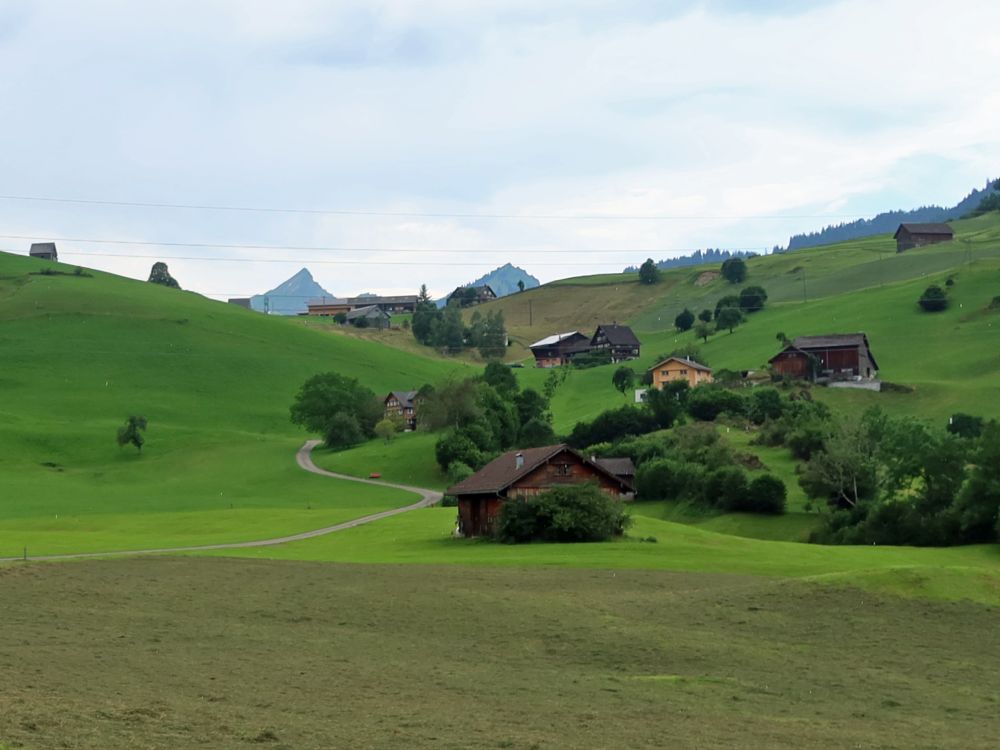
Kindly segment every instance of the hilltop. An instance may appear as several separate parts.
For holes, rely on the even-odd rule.
[[[97,272],[76,276],[72,267],[0,252],[0,327],[5,365],[0,373],[0,495],[4,500],[0,555],[19,553],[25,545],[34,553],[133,547],[152,536],[162,541],[183,542],[206,538],[243,539],[274,530],[303,530],[325,520],[358,516],[358,510],[404,503],[406,494],[365,487],[345,493],[297,469],[291,456],[307,435],[289,422],[289,405],[305,378],[331,369],[358,378],[376,392],[415,387],[464,368],[462,364],[412,353],[404,357],[383,345],[308,328],[301,319],[266,316],[186,292]],[[115,431],[131,413],[148,417],[147,444],[141,457],[115,445]],[[37,275],[44,269],[59,275]]]

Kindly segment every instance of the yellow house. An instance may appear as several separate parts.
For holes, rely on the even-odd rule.
[[[685,358],[673,356],[665,359],[650,368],[652,375],[652,388],[662,389],[669,382],[685,379],[692,388],[702,383],[712,383],[712,369],[701,364]]]

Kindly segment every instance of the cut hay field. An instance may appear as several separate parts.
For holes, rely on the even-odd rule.
[[[65,564],[33,564],[0,570],[5,636],[0,652],[5,687],[0,693],[0,737],[12,747],[101,749],[259,746],[324,750],[333,747],[430,748],[724,747],[729,748],[991,748],[1000,729],[999,641],[982,636],[997,629],[997,609],[971,603],[931,603],[806,582],[705,573],[331,564],[162,558]]]
[[[297,320],[269,317],[174,290],[96,272],[91,276],[75,276],[67,265],[53,266],[68,275],[31,275],[47,265],[42,261],[0,253],[0,392],[0,556],[67,552],[130,549],[256,539],[315,528],[413,501],[408,493],[338,482],[306,474],[295,465],[294,452],[308,436],[288,421],[288,408],[300,384],[314,373],[333,370],[360,378],[377,392],[440,379],[465,365],[407,354],[373,343],[308,329]],[[129,413],[148,417],[147,443],[141,456],[115,445],[115,432]]]

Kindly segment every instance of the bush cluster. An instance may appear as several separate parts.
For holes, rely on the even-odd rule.
[[[536,541],[553,542],[592,542],[605,541],[622,534],[631,521],[622,502],[602,491],[594,484],[557,487],[532,497],[505,502],[502,506],[497,535],[499,540],[509,543],[520,543]]]

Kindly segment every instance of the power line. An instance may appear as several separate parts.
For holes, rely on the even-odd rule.
[[[769,220],[841,218],[864,218],[868,215],[827,213],[821,214],[769,215],[678,215],[564,214],[471,213],[457,212],[383,211],[348,209],[309,209],[155,202],[125,201],[34,196],[0,195],[2,200],[106,206],[177,209],[234,212],[322,215],[389,217],[404,218],[453,218],[519,220],[571,220],[604,221],[627,220],[633,221],[706,220],[732,220],[736,219]]]
[[[75,256],[121,258],[156,260],[176,260],[220,262],[274,263],[344,265],[381,266],[409,266],[413,267],[434,266],[443,266],[447,267],[458,266],[481,267],[493,265],[492,261],[469,262],[445,261],[438,262],[417,260],[411,261],[387,261],[366,259],[348,260],[303,259],[245,258],[162,255],[148,255],[82,252],[76,251],[60,251],[60,256]],[[556,263],[532,262],[532,266],[555,267],[605,267],[616,264],[614,262],[596,263]]]
[[[317,252],[414,253],[427,254],[489,255],[518,253],[543,254],[616,254],[645,255],[680,252],[685,253],[703,252],[708,249],[733,252],[741,251],[745,252],[766,251],[768,247],[716,248],[693,248],[615,249],[523,249],[501,248],[489,250],[358,247],[246,244],[196,242],[183,242],[128,240],[99,238],[52,237],[0,234],[0,238],[57,242],[75,242],[93,244],[103,244],[250,250],[287,250]]]

